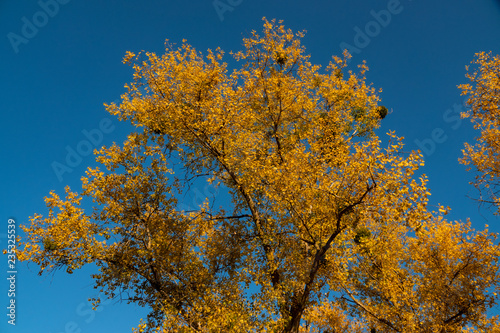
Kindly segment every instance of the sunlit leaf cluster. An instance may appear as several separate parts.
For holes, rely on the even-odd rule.
[[[476,143],[472,145],[466,143],[461,162],[466,165],[471,165],[477,170],[477,176],[474,185],[480,190],[481,196],[479,200],[484,203],[491,204],[500,213],[500,119],[500,55],[494,56],[490,53],[481,52],[477,54],[472,64],[473,68],[468,67],[469,72],[467,76],[472,83],[460,85],[462,95],[466,95],[469,108],[462,116],[470,119],[474,126],[480,133]]]

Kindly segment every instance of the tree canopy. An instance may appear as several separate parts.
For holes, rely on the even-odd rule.
[[[469,110],[462,115],[470,119],[476,129],[481,132],[475,145],[466,144],[461,162],[466,165],[472,165],[478,172],[474,184],[481,194],[479,201],[493,206],[500,213],[500,89],[500,55],[494,56],[490,53],[481,52],[477,54],[467,75],[472,83],[460,85],[463,94],[468,96],[467,103]]]
[[[304,33],[292,33],[279,22],[265,20],[262,34],[255,32],[243,40],[244,50],[232,54],[241,66],[230,72],[223,60],[224,52],[219,49],[202,54],[185,42],[177,49],[166,42],[165,54],[127,52],[123,62],[133,65],[134,77],[120,103],[107,105],[108,112],[137,127],[123,144],[104,147],[96,154],[102,167],[88,168],[80,194],[67,188],[65,199],[52,192],[46,200],[49,214],[33,216],[18,251],[19,259],[40,264],[40,274],[63,267],[69,273],[91,262],[100,269],[93,276],[97,288],[111,298],[126,294],[127,301],[149,308],[151,313],[133,331],[138,332],[486,332],[499,331],[498,319],[487,311],[498,303],[499,272],[496,234],[472,230],[470,222],[446,221],[444,206],[433,212],[428,206],[427,178],[415,175],[424,162],[419,152],[404,152],[402,139],[390,131],[382,140],[376,132],[388,111],[380,104],[379,91],[365,81],[366,64],[354,71],[348,68],[349,54],[334,58],[324,70],[311,63],[300,41]],[[209,197],[195,212],[178,209],[182,194],[199,179],[211,183],[230,194],[232,200],[217,208]],[[93,211],[84,211],[80,205],[83,198],[93,201]]]

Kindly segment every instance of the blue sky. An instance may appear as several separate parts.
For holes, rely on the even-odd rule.
[[[0,247],[5,248],[8,218],[14,218],[17,224],[25,224],[34,213],[46,213],[43,197],[53,190],[62,195],[65,184],[80,190],[80,178],[88,165],[94,165],[92,155],[85,154],[88,149],[123,141],[132,128],[106,113],[102,103],[116,101],[124,90],[123,85],[131,80],[131,69],[120,62],[126,50],[163,52],[165,38],[179,45],[183,38],[200,51],[220,47],[227,52],[241,50],[242,39],[252,30],[262,30],[262,17],[283,19],[285,26],[294,30],[308,30],[303,42],[313,62],[326,67],[332,55],[341,55],[340,45],[351,44],[353,52],[352,66],[366,59],[369,68],[368,81],[381,88],[383,104],[393,111],[384,121],[379,134],[392,130],[404,137],[408,150],[419,149],[424,151],[426,165],[422,170],[429,178],[432,204],[440,203],[451,207],[450,219],[471,219],[474,226],[481,230],[487,222],[495,232],[500,231],[497,218],[467,197],[477,194],[468,183],[472,176],[457,161],[464,141],[472,141],[475,135],[469,121],[458,119],[464,100],[456,86],[466,82],[465,67],[480,50],[500,54],[500,1],[431,0],[378,0],[296,1],[228,0],[206,1],[52,0],[30,1],[1,0],[0,4],[1,106],[2,115],[0,180]],[[90,276],[91,268],[68,275],[61,271],[53,275],[38,277],[36,265],[17,264],[16,287],[16,327],[7,324],[7,258],[3,255],[0,264],[3,278],[0,284],[0,332],[55,333],[114,332],[129,331],[146,312],[134,306],[112,302],[104,305],[99,312],[91,313],[85,299],[96,295]],[[54,171],[54,165],[66,165],[72,172]],[[195,207],[197,199],[186,198],[184,204]]]

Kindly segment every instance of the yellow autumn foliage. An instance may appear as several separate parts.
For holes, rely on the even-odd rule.
[[[468,223],[446,221],[441,213],[428,210],[427,177],[414,175],[424,162],[420,153],[403,151],[403,140],[390,131],[382,142],[376,133],[384,116],[376,89],[365,82],[366,64],[362,64],[356,72],[347,68],[348,53],[334,58],[325,70],[310,63],[300,40],[303,33],[293,33],[278,22],[265,20],[262,35],[254,31],[244,42],[244,50],[233,55],[243,65],[229,73],[221,49],[202,54],[186,43],[176,49],[166,43],[165,54],[127,52],[123,62],[133,65],[134,76],[119,104],[108,105],[109,112],[137,127],[124,143],[101,148],[96,158],[104,167],[88,169],[81,194],[67,189],[66,199],[53,193],[47,198],[48,216],[34,215],[18,250],[19,259],[40,264],[40,272],[61,267],[71,271],[92,262],[100,268],[94,276],[96,287],[112,298],[127,291],[131,302],[151,309],[150,316],[139,324],[134,332],[491,332],[498,329],[497,318],[489,316],[488,310],[498,302],[498,250],[494,233],[473,231]],[[195,211],[186,212],[177,208],[187,190],[200,178],[229,193],[233,201],[218,209],[209,199]],[[86,213],[79,207],[82,197],[92,199],[94,210]]]
[[[474,126],[480,133],[476,143],[472,145],[466,143],[463,152],[463,158],[459,161],[463,164],[473,166],[477,174],[474,184],[482,196],[478,199],[482,203],[491,204],[499,214],[500,210],[500,126],[500,55],[494,56],[490,53],[480,52],[472,62],[473,68],[467,67],[468,71],[467,76],[472,83],[458,86],[468,98],[466,102],[469,107],[468,111],[463,113],[462,117],[470,119]]]

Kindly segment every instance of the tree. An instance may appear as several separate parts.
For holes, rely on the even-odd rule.
[[[462,91],[462,95],[468,95],[467,103],[471,108],[461,115],[465,118],[469,118],[474,125],[474,128],[480,130],[480,135],[477,139],[477,143],[472,146],[466,143],[461,163],[474,166],[477,173],[474,185],[481,193],[479,202],[493,205],[499,214],[500,212],[500,90],[500,54],[493,57],[491,53],[480,52],[473,61],[474,69],[467,68],[468,72],[467,76],[472,84],[465,84],[458,86]]]
[[[390,131],[385,149],[375,132],[388,111],[380,105],[376,90],[365,82],[366,64],[360,66],[358,75],[347,69],[347,52],[342,59],[335,56],[323,74],[310,61],[299,41],[303,33],[294,34],[277,22],[264,20],[263,35],[254,32],[244,40],[244,50],[233,55],[244,64],[229,75],[220,48],[204,56],[186,43],[176,50],[167,45],[164,56],[146,52],[147,61],[128,51],[123,61],[134,67],[134,78],[120,104],[107,105],[110,113],[138,127],[121,146],[102,147],[96,158],[106,169],[90,168],[82,179],[83,191],[79,194],[68,189],[65,200],[53,192],[46,200],[49,216],[34,215],[18,253],[19,259],[40,264],[40,273],[64,267],[69,272],[93,262],[100,268],[94,276],[96,287],[110,297],[118,296],[151,309],[148,318],[134,330],[138,332],[453,332],[469,328],[479,333],[498,329],[497,318],[488,315],[488,309],[496,304],[499,275],[494,233],[473,231],[468,223],[446,221],[440,212],[429,211],[425,175],[414,180],[414,174],[423,163],[420,153],[404,153],[402,140]],[[198,210],[188,212],[178,209],[179,197],[199,178],[229,192],[233,201],[217,209],[209,198]],[[80,206],[83,196],[93,200],[94,210],[86,213]]]

